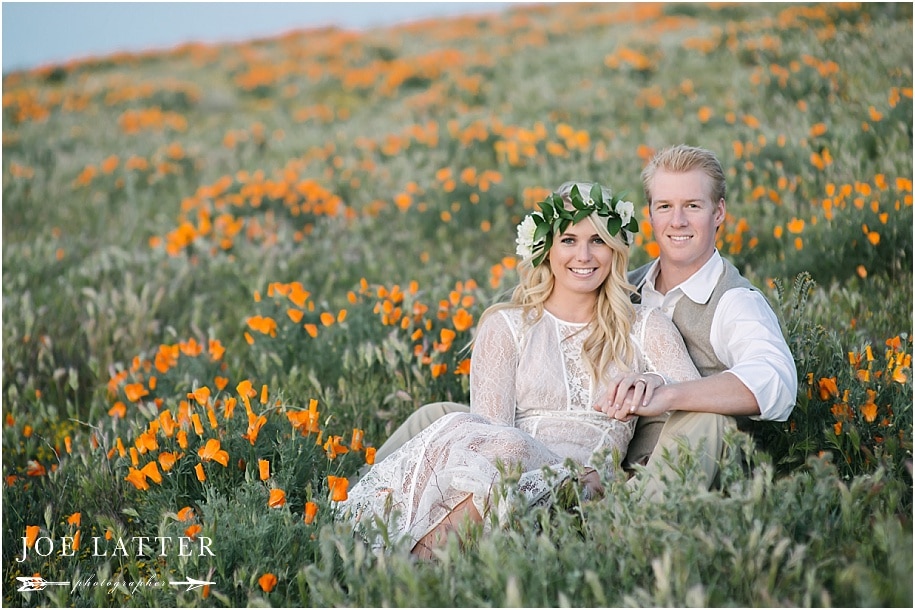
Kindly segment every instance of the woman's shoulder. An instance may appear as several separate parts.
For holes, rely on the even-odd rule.
[[[635,308],[636,315],[633,327],[640,336],[644,329],[648,328],[656,330],[660,328],[662,329],[675,328],[672,321],[658,307],[651,307],[636,303]]]
[[[480,319],[475,335],[475,342],[503,344],[507,342],[518,346],[522,333],[523,321],[523,310],[519,307],[506,304],[497,304],[485,310]]]
[[[500,303],[491,306],[484,311],[480,319],[480,327],[487,327],[492,328],[499,327],[503,327],[517,328],[521,323],[523,316],[522,308],[515,305]]]

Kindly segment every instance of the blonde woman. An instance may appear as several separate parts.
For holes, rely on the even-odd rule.
[[[561,186],[518,226],[519,282],[509,302],[492,306],[481,317],[474,339],[470,377],[470,411],[446,414],[377,464],[352,488],[340,514],[358,528],[360,523],[383,519],[393,540],[407,537],[413,553],[426,558],[462,520],[480,522],[501,505],[493,495],[506,468],[522,472],[511,492],[531,505],[549,495],[551,480],[543,473],[546,466],[560,479],[571,475],[567,459],[585,469],[582,481],[584,495],[602,495],[600,473],[618,467],[634,431],[635,419],[621,421],[594,409],[612,380],[626,374],[635,385],[635,401],[648,401],[660,385],[699,378],[676,327],[661,312],[630,303],[633,288],[626,279],[632,233],[638,229],[631,202],[621,200],[599,184],[570,182]]]

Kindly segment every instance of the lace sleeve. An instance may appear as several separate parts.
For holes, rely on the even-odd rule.
[[[642,357],[641,367],[643,371],[657,373],[663,376],[666,382],[677,382],[698,379],[700,375],[690,357],[682,337],[673,322],[659,310],[652,308],[643,311],[639,336],[639,344]]]
[[[515,386],[518,363],[518,346],[505,316],[500,311],[486,317],[477,330],[472,354],[470,372],[470,402],[471,412],[480,414],[497,424],[513,426],[515,418],[516,400]]]

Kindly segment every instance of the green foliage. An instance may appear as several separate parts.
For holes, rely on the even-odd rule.
[[[907,4],[582,5],[516,6],[500,17],[429,21],[423,27],[351,33],[327,30],[227,46],[187,45],[169,52],[113,56],[3,76],[3,604],[10,606],[846,606],[912,606],[912,14]],[[443,400],[469,402],[467,368],[474,325],[488,304],[504,299],[513,284],[515,225],[562,182],[608,180],[621,192],[640,193],[639,172],[651,151],[681,141],[717,151],[728,171],[728,216],[717,246],[770,297],[781,317],[801,382],[793,416],[731,439],[737,450],[722,465],[721,489],[697,492],[695,464],[684,461],[667,500],[647,504],[640,496],[639,479],[604,472],[608,495],[600,501],[582,501],[576,484],[560,487],[548,507],[516,511],[510,527],[469,528],[431,563],[416,563],[402,547],[378,556],[334,518],[339,477],[351,479],[393,429],[421,404]],[[114,584],[18,592],[17,575]],[[642,221],[631,255],[633,267],[652,255],[650,227]],[[137,554],[135,537],[158,537],[173,544],[166,553]],[[190,577],[215,582],[208,589],[167,584]],[[180,538],[199,552],[180,554]],[[25,536],[36,537],[22,562]]]

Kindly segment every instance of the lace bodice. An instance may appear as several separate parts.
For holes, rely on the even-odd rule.
[[[627,424],[609,418],[592,408],[607,391],[590,376],[582,355],[582,346],[587,336],[587,325],[564,321],[545,311],[538,321],[531,313],[526,318],[519,307],[499,311],[486,318],[478,329],[471,365],[471,411],[483,415],[495,423],[516,426],[542,441],[563,457],[570,457],[583,464],[589,464],[593,453],[603,448],[617,449],[623,456],[634,429],[634,421]],[[631,334],[635,355],[630,365],[633,371],[660,373],[669,382],[698,378],[698,374],[690,359],[680,336],[670,320],[657,310],[636,306],[636,317]],[[621,372],[615,365],[604,377],[608,380]]]

